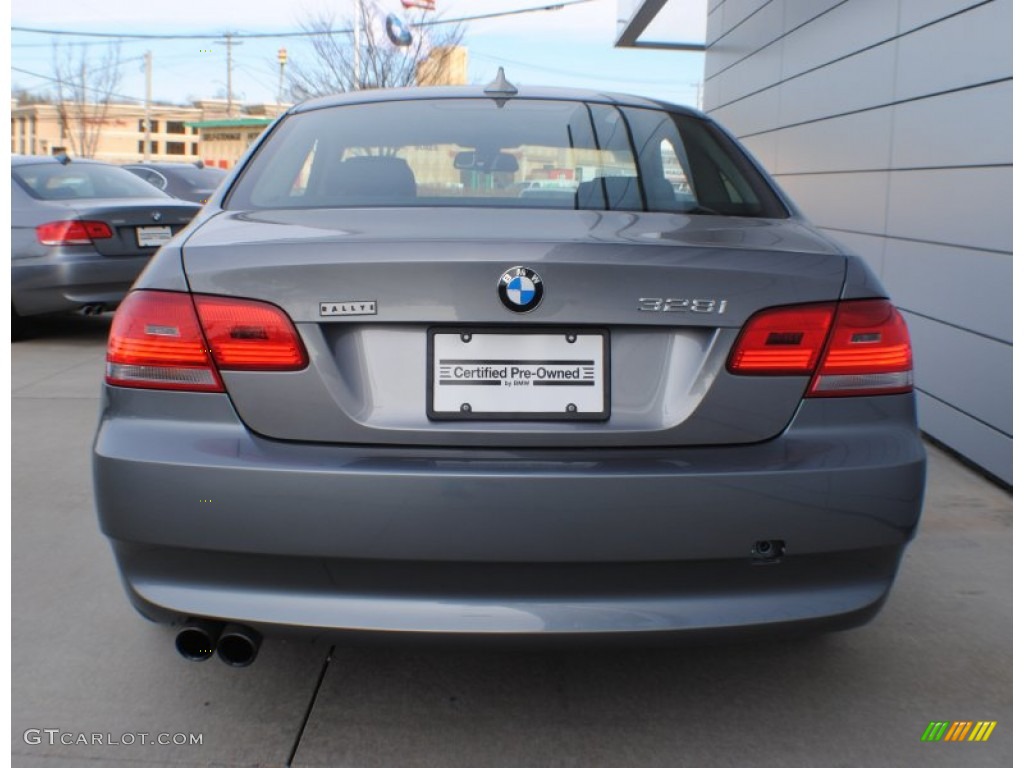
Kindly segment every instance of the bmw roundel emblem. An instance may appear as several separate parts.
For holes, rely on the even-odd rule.
[[[509,309],[516,312],[527,312],[536,308],[541,302],[543,295],[543,286],[540,276],[529,268],[518,266],[506,270],[501,276],[498,283],[498,292],[501,302]]]

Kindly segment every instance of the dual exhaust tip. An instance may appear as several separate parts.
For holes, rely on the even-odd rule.
[[[259,651],[262,639],[260,634],[251,628],[238,624],[229,624],[200,620],[188,621],[178,632],[175,641],[176,649],[183,658],[192,661],[205,661],[215,654],[226,664],[233,667],[246,667],[253,663]]]

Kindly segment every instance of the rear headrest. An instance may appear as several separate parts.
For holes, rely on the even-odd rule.
[[[343,202],[347,199],[362,201],[397,201],[416,197],[417,187],[414,175],[407,162],[403,158],[383,156],[355,156],[343,161],[332,176],[326,180],[326,194],[332,201]]]

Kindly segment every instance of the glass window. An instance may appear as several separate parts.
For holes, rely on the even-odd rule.
[[[38,199],[49,200],[63,200],[128,197],[163,197],[163,193],[130,172],[121,168],[99,164],[73,162],[66,165],[54,162],[26,165],[12,166],[12,175],[29,194]]]
[[[171,134],[186,134],[186,127],[183,121],[167,121],[166,126],[166,133]]]
[[[168,141],[166,144],[166,154],[171,155],[186,155],[186,144],[183,142],[176,142]]]
[[[634,135],[646,197],[651,210],[758,217],[783,218],[788,215],[784,206],[763,177],[735,144],[711,122],[695,116],[652,109],[624,108]]]
[[[713,213],[755,216],[785,216],[784,207],[743,154],[705,119],[653,109],[637,109],[575,101],[477,98],[392,101],[323,108],[293,115],[280,122],[248,166],[227,203],[229,208],[413,206],[528,207],[634,211]]]

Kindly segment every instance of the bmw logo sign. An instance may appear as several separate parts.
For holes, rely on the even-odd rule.
[[[506,270],[501,276],[498,283],[498,290],[499,298],[506,308],[515,312],[527,312],[536,308],[541,302],[543,295],[543,286],[540,276],[529,268],[518,266]]]

